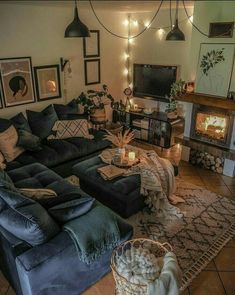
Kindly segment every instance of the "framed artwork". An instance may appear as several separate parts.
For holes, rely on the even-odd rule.
[[[0,109],[4,108],[3,107],[2,102],[2,96],[1,83],[0,84]]]
[[[219,44],[215,43],[202,43],[200,47],[199,59],[198,64],[196,78],[196,83],[195,92],[204,94],[220,96],[221,97],[227,97],[228,95],[231,79],[233,67],[234,60],[235,44],[229,43],[224,43]]]
[[[234,26],[234,22],[217,22],[215,23],[210,23],[209,33],[209,37],[212,38],[232,38],[233,36]]]
[[[99,84],[100,82],[100,59],[90,59],[88,60],[84,60],[85,76],[85,85]]]
[[[61,96],[61,91],[60,76],[59,65],[55,64],[57,65],[52,65],[40,66],[34,67],[34,72],[36,89],[37,97],[38,101],[42,101],[51,99],[60,98]]]
[[[90,37],[88,38],[83,38],[83,54],[84,58],[99,57],[100,55],[100,31],[98,30],[90,30]]]
[[[2,87],[2,91],[3,99],[5,107],[11,107],[24,104],[35,102],[34,89],[33,85],[32,72],[31,57],[20,57],[18,58],[8,58],[0,59],[0,72]]]

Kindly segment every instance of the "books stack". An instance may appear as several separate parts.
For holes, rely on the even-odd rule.
[[[123,175],[125,171],[125,169],[119,168],[113,165],[108,165],[98,168],[97,171],[99,172],[103,179],[107,180],[111,180],[117,177],[119,177]]]

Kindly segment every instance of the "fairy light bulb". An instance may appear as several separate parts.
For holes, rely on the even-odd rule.
[[[190,22],[193,22],[193,15],[189,17]]]
[[[133,24],[136,28],[138,26],[138,22],[139,21],[135,20],[134,19]]]
[[[129,25],[129,22],[127,18],[123,23],[126,27],[127,26]]]

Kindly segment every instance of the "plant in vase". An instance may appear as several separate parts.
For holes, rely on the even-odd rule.
[[[107,130],[105,131],[109,134],[105,135],[104,139],[109,140],[112,144],[118,148],[118,154],[120,157],[121,162],[124,159],[125,155],[125,148],[129,142],[130,143],[134,138],[134,133],[130,129],[126,129],[124,132],[120,132],[116,135]]]
[[[91,118],[91,120],[96,121],[106,121],[105,106],[106,105],[108,105],[111,101],[111,106],[113,105],[114,101],[114,100],[113,96],[109,93],[107,85],[103,85],[101,90],[88,90],[87,93],[82,92],[78,97],[76,100],[76,102],[84,107],[84,113],[89,114]]]
[[[182,95],[184,92],[185,81],[181,80],[175,81],[177,82],[172,83],[170,93],[169,102],[167,105],[166,110],[165,110],[169,119],[172,119],[177,118],[177,103],[176,98]]]

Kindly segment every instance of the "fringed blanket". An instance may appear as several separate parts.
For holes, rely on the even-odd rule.
[[[120,244],[120,233],[119,228],[117,222],[117,216],[110,210],[104,206],[98,203],[95,207],[86,214],[70,221],[63,226],[63,229],[68,232],[70,236],[73,240],[76,246],[79,258],[85,263],[90,264],[95,260],[99,259],[106,251],[111,250],[119,244]]]
[[[174,217],[182,217],[182,213],[180,212],[178,208],[172,205],[180,202],[184,202],[184,200],[180,198],[173,195],[175,190],[175,183],[174,170],[172,165],[169,160],[165,159],[159,157],[155,151],[148,151],[134,147],[128,145],[127,149],[130,150],[135,151],[138,156],[140,163],[130,168],[126,171],[124,175],[127,176],[135,174],[140,174],[141,182],[141,194],[146,197],[145,202],[151,210],[151,211],[156,212],[158,217],[170,218],[171,219]],[[110,163],[110,159],[115,154],[115,149],[105,151],[101,154],[101,158],[105,163]]]

